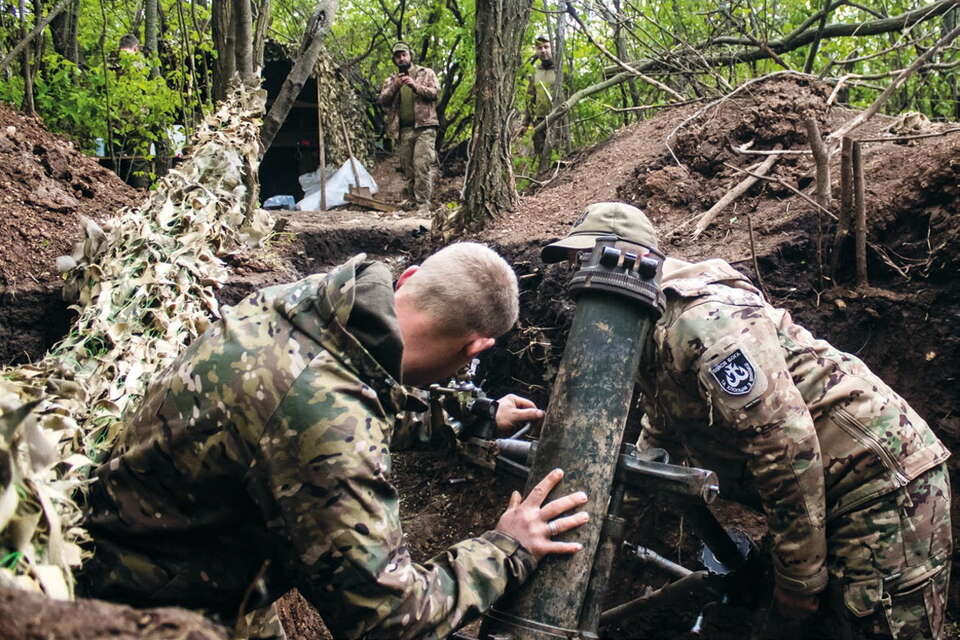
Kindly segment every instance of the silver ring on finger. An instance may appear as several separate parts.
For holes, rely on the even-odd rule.
[[[554,521],[548,521],[547,523],[547,527],[551,538],[556,536],[557,535],[556,526]]]

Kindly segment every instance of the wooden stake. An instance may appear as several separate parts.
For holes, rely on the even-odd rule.
[[[834,285],[837,284],[837,274],[844,242],[850,232],[854,196],[853,195],[852,139],[843,137],[841,157],[841,200],[836,230],[831,255],[831,263],[830,276]]]
[[[326,211],[326,195],[325,182],[326,178],[325,163],[325,136],[320,109],[321,96],[320,85],[320,73],[315,73],[317,104],[318,134],[319,165],[320,177],[320,209]]]
[[[823,141],[816,119],[811,117],[804,121],[807,132],[807,136],[816,165],[816,198],[819,205],[824,209],[829,210],[831,202],[831,196],[830,192],[831,186],[830,155]],[[823,242],[822,233],[822,217],[820,209],[816,209],[817,219],[816,255],[819,287],[822,291],[824,283],[822,246]]]
[[[856,282],[858,287],[864,287],[869,286],[868,279],[866,257],[866,225],[865,192],[861,143],[855,141],[852,146],[852,158],[854,193],[854,208],[856,213],[855,238],[856,272]]]

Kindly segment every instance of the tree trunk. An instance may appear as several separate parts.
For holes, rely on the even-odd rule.
[[[72,0],[64,12],[56,16],[51,22],[51,32],[54,49],[58,54],[76,64],[80,64],[80,58],[77,34],[78,15],[80,2],[76,0]]]
[[[144,19],[145,23],[144,30],[144,52],[148,57],[155,56],[158,50],[158,22],[159,18],[158,13],[158,0],[145,0],[144,5]]]
[[[232,11],[232,0],[213,0],[211,26],[214,44],[217,54],[213,75],[214,95],[215,100],[220,101],[226,97],[229,83],[236,71],[235,32],[231,21]]]
[[[305,82],[313,72],[323,45],[323,38],[333,21],[338,5],[338,0],[321,0],[309,22],[301,44],[300,55],[285,80],[275,101],[264,118],[261,130],[261,156],[266,153],[300,93]]]
[[[63,11],[72,0],[60,0],[57,5],[52,8],[45,18],[39,21],[31,32],[31,33],[21,39],[5,56],[0,63],[0,73],[20,54],[23,49],[29,45],[32,40],[42,33],[43,29],[61,12]]]
[[[531,10],[532,0],[479,0],[476,9],[476,56],[475,113],[465,180],[463,204],[454,222],[455,231],[460,232],[469,229],[478,229],[515,206],[517,199],[511,161],[510,136],[516,74],[519,67],[521,41]]]
[[[26,47],[23,51],[21,61],[21,69],[24,81],[24,94],[22,106],[22,110],[29,115],[35,115],[35,110],[32,79],[31,51],[30,47]],[[20,0],[19,8],[20,20],[20,35],[21,39],[25,39],[27,34],[26,15],[26,0]]]
[[[246,84],[251,85],[255,83],[253,60],[253,34],[252,13],[250,0],[233,0],[234,12],[234,24],[236,35],[236,49],[237,69],[242,79]]]
[[[254,32],[253,53],[253,63],[255,67],[262,69],[264,65],[264,53],[267,28],[270,22],[271,10],[271,0],[262,0],[259,6]]]

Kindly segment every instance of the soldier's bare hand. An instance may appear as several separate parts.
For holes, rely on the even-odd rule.
[[[415,83],[412,77],[406,74],[404,74],[399,77],[401,83],[407,86],[413,87]]]
[[[549,554],[571,554],[583,549],[580,543],[555,541],[554,537],[583,525],[590,519],[586,512],[579,512],[571,515],[559,517],[571,510],[586,503],[589,497],[583,492],[576,492],[543,504],[549,494],[563,477],[563,470],[555,469],[548,474],[534,487],[526,498],[522,498],[519,492],[513,492],[507,509],[498,522],[496,529],[516,539],[538,560]]]
[[[524,422],[539,420],[544,416],[544,412],[536,407],[535,403],[528,399],[512,394],[507,394],[498,400],[498,406],[496,416],[496,426],[500,433],[517,431]]]

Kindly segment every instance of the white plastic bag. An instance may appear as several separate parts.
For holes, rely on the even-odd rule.
[[[355,184],[350,161],[348,158],[325,183],[327,209],[347,203],[343,196],[348,192],[348,187]],[[300,183],[305,192],[305,197],[297,203],[300,210],[320,210],[319,170],[299,176]],[[360,187],[369,187],[372,194],[376,194],[378,190],[377,184],[369,173],[359,161],[355,159]]]

